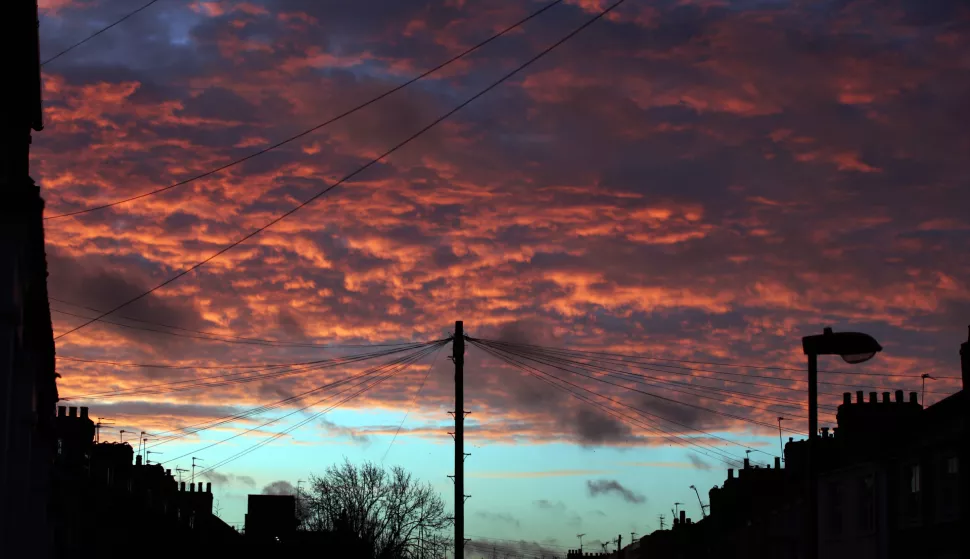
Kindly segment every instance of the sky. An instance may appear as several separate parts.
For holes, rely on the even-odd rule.
[[[679,422],[673,429],[743,457],[742,443],[763,461],[778,453],[778,431],[700,409],[708,408],[774,425],[779,414],[799,415],[787,427],[805,433],[801,337],[828,327],[872,333],[885,348],[873,361],[852,367],[824,357],[823,369],[905,377],[822,374],[830,383],[919,391],[919,374],[949,377],[927,382],[927,404],[960,389],[958,348],[970,323],[970,135],[970,10],[959,0],[833,0],[823,1],[629,0],[606,17],[404,147],[251,240],[101,322],[57,340],[60,395],[69,397],[213,374],[197,365],[291,363],[367,351],[309,345],[421,342],[447,337],[459,319],[473,337],[546,346],[719,363],[788,367],[784,370],[706,368],[788,378],[787,389],[735,384],[708,371],[664,378],[750,393],[707,397],[660,388],[654,392],[697,408],[576,377],[573,382]],[[141,194],[213,169],[314,126],[448,59],[542,6],[538,2],[501,0],[197,2],[163,0],[43,67],[44,130],[33,134],[31,169],[53,216]],[[569,0],[473,54],[361,111],[266,154],[164,193],[97,211],[45,222],[55,336],[135,296],[269,221],[388,150],[568,33],[608,4],[597,0]],[[472,345],[466,352],[467,529],[470,537],[535,542],[552,551],[607,538],[651,531],[678,501],[699,518],[695,495],[723,482],[726,465],[552,389]],[[450,346],[284,438],[218,469],[210,477],[225,521],[242,522],[246,495],[282,480],[293,485],[345,459],[402,465],[452,499],[449,411],[454,409]],[[82,400],[95,416],[115,420],[101,435],[115,441],[120,430],[156,432],[237,413],[363,370],[354,365],[259,382],[164,394]],[[123,0],[40,0],[41,59],[48,58],[133,9]],[[308,416],[304,412],[195,454],[211,465]],[[235,422],[162,447],[154,460],[169,460],[259,424]],[[835,425],[832,410],[848,387],[823,386],[821,425]],[[266,345],[202,340],[191,331],[286,342]],[[112,366],[63,358],[187,366],[181,369]],[[798,400],[801,411],[765,404],[770,399]]]

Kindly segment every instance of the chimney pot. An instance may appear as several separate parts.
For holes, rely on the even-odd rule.
[[[877,392],[869,392],[869,403],[873,404],[878,402],[877,401]]]
[[[781,460],[779,456],[778,458],[777,455],[774,459],[774,465],[776,469],[780,469],[780,464]]]
[[[57,416],[60,417],[65,417],[67,409],[66,406],[58,406],[57,409]]]
[[[196,489],[196,485],[195,482],[191,482],[190,485],[190,492],[194,493]]]
[[[683,510],[681,510],[680,513],[680,522],[681,524],[685,524],[686,522],[686,512]]]
[[[901,390],[896,390],[895,393],[895,402],[898,403],[903,403],[903,391]]]
[[[910,392],[909,395],[909,402],[912,403],[917,404],[918,402],[918,393],[916,392]]]
[[[180,491],[185,492],[186,490],[186,484],[183,480],[183,482],[180,482]]]
[[[88,419],[89,417],[89,408],[87,407],[80,407],[80,417],[83,419]]]
[[[77,417],[77,413],[78,409],[76,406],[70,406],[69,409],[69,416],[72,417]]]
[[[843,405],[847,405],[851,404],[851,392],[844,392],[843,395]]]
[[[728,471],[728,479],[734,479],[734,470],[733,468],[729,468]]]
[[[135,458],[136,460],[135,462],[136,466],[141,466],[142,464],[142,457],[141,455],[137,455]]]
[[[864,392],[860,390],[856,392],[856,402],[860,404],[864,402]]]
[[[211,493],[211,482],[207,482],[206,485],[206,493]]]
[[[744,469],[749,469],[750,465],[750,463],[749,458],[745,457],[743,463]]]
[[[171,469],[166,469],[166,474],[167,476],[171,476]]]
[[[821,428],[822,434],[822,438],[828,438],[829,434],[829,428],[827,427],[823,427]]]
[[[883,403],[890,403],[890,392],[883,392],[882,395],[883,399]]]

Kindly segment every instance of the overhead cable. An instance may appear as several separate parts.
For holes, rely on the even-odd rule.
[[[159,289],[175,281],[232,249],[300,210],[325,194],[369,168],[424,134],[459,111],[545,56],[594,23],[608,14],[622,4],[626,0],[618,0],[592,17],[559,40],[545,48],[492,83],[402,141],[349,174],[263,225],[224,247],[197,263],[181,271],[146,291],[83,323],[55,337],[56,340],[71,334],[141,299]]]
[[[212,175],[274,150],[338,121],[379,101],[440,70],[465,57],[517,28],[563,1],[564,0],[554,0],[497,33],[428,70],[374,97],[323,122],[278,142],[211,170],[201,173],[167,186],[124,199],[84,209],[64,213],[43,218],[47,220],[63,218],[105,209],[161,193],[190,183]]]

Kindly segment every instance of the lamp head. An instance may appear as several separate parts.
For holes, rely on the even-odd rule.
[[[870,359],[877,353],[883,350],[881,346],[871,335],[859,332],[833,332],[831,328],[825,328],[822,335],[807,336],[803,338],[803,350],[806,355],[840,355],[845,362],[852,364],[861,363]]]

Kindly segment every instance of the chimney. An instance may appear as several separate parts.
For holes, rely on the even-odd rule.
[[[749,469],[750,465],[750,463],[749,458],[745,457],[743,462],[744,470]]]
[[[171,469],[166,469],[166,474],[167,476],[171,476]]]
[[[186,490],[186,484],[183,480],[183,482],[180,482],[180,491],[185,492]]]
[[[73,418],[73,417],[77,417],[77,413],[78,409],[76,406],[70,406],[69,409],[69,416]]]
[[[968,326],[968,341],[963,343],[960,350],[961,360],[962,386],[964,390],[970,388],[968,381],[970,381],[970,326]]]
[[[844,392],[843,395],[843,405],[847,405],[851,404],[851,392]]]
[[[135,463],[136,466],[141,466],[142,464],[142,457],[140,454],[135,457],[136,460]]]
[[[915,404],[919,403],[918,402],[918,393],[916,392],[910,392],[909,395],[909,402]]]
[[[65,417],[67,409],[66,406],[58,406],[57,409],[57,417]]]
[[[869,392],[869,404],[873,404],[877,403],[877,392]]]
[[[864,401],[864,392],[860,390],[856,392],[856,402],[861,405]]]
[[[822,434],[822,438],[828,438],[829,434],[829,427],[823,427],[821,428]]]
[[[196,489],[196,485],[195,482],[191,482],[190,485],[190,492],[194,493]]]
[[[776,469],[780,469],[780,464],[781,460],[780,457],[776,457],[778,456],[774,457],[774,466]]]
[[[884,392],[882,393],[883,403],[890,403],[890,393],[888,392]]]
[[[682,525],[686,523],[686,511],[682,510],[680,512],[680,524],[682,524]]]
[[[904,402],[903,397],[903,391],[901,390],[896,390],[895,393],[895,402],[898,403],[902,403]]]
[[[88,417],[88,407],[86,406],[81,406],[81,419],[87,419]]]
[[[206,493],[210,493],[211,495],[211,482],[207,482],[206,485]]]
[[[832,430],[832,434],[833,438],[837,437],[838,431],[838,427],[833,427]]]
[[[729,480],[734,479],[734,469],[732,468],[730,468],[726,471],[728,471],[728,478]]]

